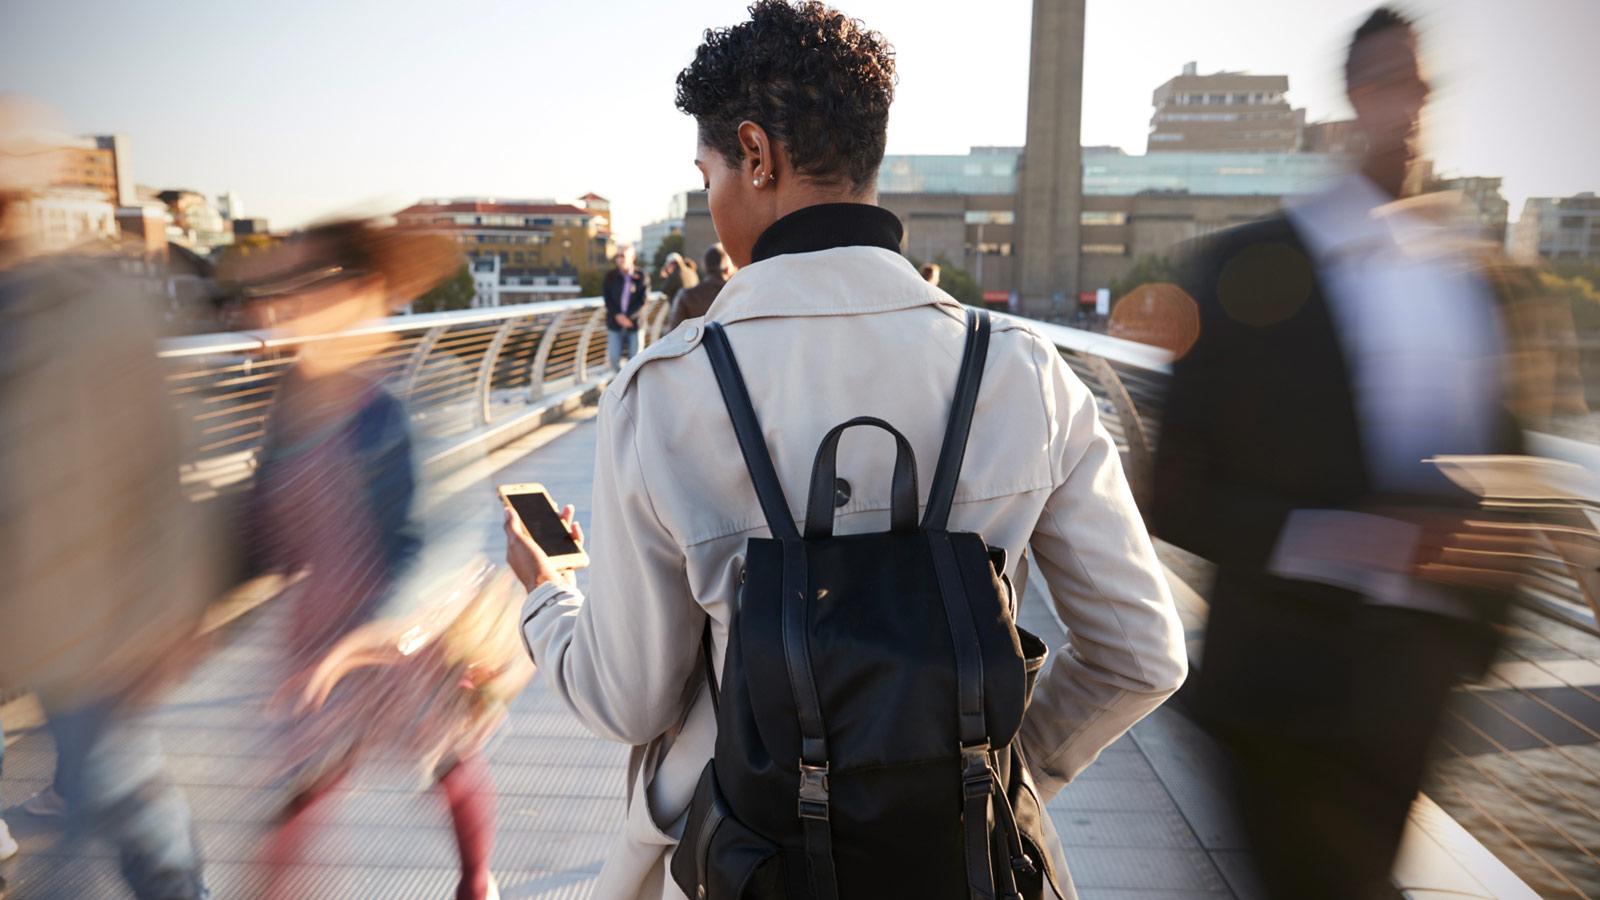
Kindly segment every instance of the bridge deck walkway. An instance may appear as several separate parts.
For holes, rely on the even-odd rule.
[[[1120,740],[1049,806],[1083,900],[1254,900],[1241,843],[1202,772],[1209,751],[1195,729],[1175,711],[1162,710]],[[160,733],[172,774],[192,806],[209,880],[218,898],[251,897],[259,885],[258,842],[285,797],[270,776],[270,728],[259,711],[272,689],[275,634],[283,612],[270,603],[227,627],[222,647],[139,725]],[[493,856],[504,898],[586,898],[621,820],[625,748],[588,735],[536,679],[520,699],[489,752],[498,794],[499,836]],[[451,897],[456,876],[456,852],[442,801],[407,775],[374,767],[346,784],[325,832],[307,854],[303,871],[327,898],[400,900]],[[494,485],[539,480],[588,519],[595,432],[590,409],[566,421],[544,428],[444,479],[428,504],[436,560],[457,560],[477,549],[497,559],[503,552]],[[51,741],[27,699],[6,706],[7,742],[3,785],[4,813],[23,849],[4,869],[12,900],[124,897],[111,847],[97,843],[67,846],[50,823],[19,809],[25,799],[48,784],[55,763]],[[1034,587],[1024,602],[1024,624],[1058,647],[1063,635]]]

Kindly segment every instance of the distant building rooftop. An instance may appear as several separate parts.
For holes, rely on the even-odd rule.
[[[483,199],[458,199],[449,200],[426,200],[400,211],[397,216],[440,213],[487,213],[517,215],[564,215],[595,216],[592,210],[570,204],[534,201],[499,201],[491,198]]]

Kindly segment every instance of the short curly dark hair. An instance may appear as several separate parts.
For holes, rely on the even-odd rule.
[[[786,146],[797,172],[817,180],[847,182],[859,192],[873,183],[884,155],[888,115],[896,81],[893,49],[881,35],[816,0],[758,0],[749,7],[750,20],[727,28],[707,30],[693,62],[677,76],[677,108],[696,119],[701,142],[735,165],[743,158],[736,131],[741,121],[753,121]]]

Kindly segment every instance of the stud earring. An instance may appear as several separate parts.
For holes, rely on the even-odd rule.
[[[753,180],[753,185],[757,187],[761,187],[761,180],[758,178]]]

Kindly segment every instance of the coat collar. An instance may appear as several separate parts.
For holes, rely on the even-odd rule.
[[[875,205],[852,203],[830,203],[804,207],[781,218],[766,229],[752,247],[752,263],[761,262],[780,255],[812,252],[847,246],[872,246],[899,252],[904,228],[896,215]]]
[[[705,320],[729,323],[755,318],[793,316],[839,316],[891,311],[926,305],[948,305],[960,316],[960,303],[944,292],[928,284],[898,249],[901,229],[898,219],[885,209],[861,204],[828,204],[802,209],[779,220],[758,240],[752,263],[730,277],[706,313]]]
[[[743,268],[727,281],[704,318],[726,324],[754,318],[797,316],[841,316],[893,311],[927,305],[946,305],[959,317],[962,305],[946,293],[927,283],[904,256],[878,246],[846,246],[823,250],[780,255]]]

